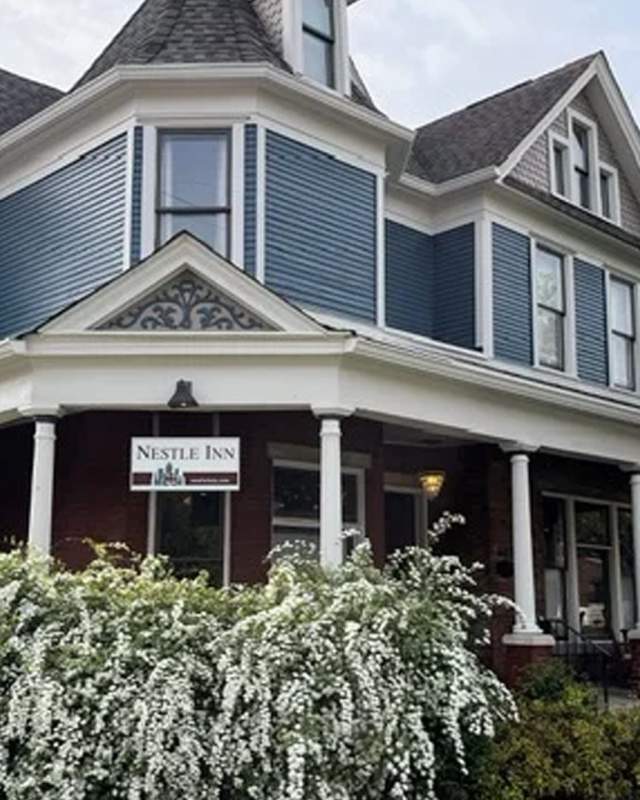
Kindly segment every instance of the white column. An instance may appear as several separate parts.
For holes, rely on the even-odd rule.
[[[635,472],[630,476],[631,491],[632,513],[633,544],[634,554],[634,579],[636,590],[635,595],[636,599],[635,622],[635,626],[632,634],[634,638],[640,638],[640,472]]]
[[[515,601],[520,611],[513,633],[540,634],[541,632],[536,621],[535,579],[534,569],[529,472],[529,455],[523,452],[511,454],[512,508],[512,526],[514,565]]]
[[[618,511],[618,506],[612,505],[609,509],[609,523],[611,547],[609,566],[609,575],[611,591],[611,624],[613,636],[616,641],[622,641],[621,631],[623,627],[623,601],[621,556]]]
[[[338,417],[322,417],[321,422],[321,466],[320,487],[321,491],[320,506],[320,558],[323,566],[332,567],[340,565],[343,560],[342,513],[341,422]]]
[[[55,444],[56,438],[56,419],[52,417],[35,417],[35,426],[32,477],[28,543],[30,548],[48,555],[51,551],[54,483]]]

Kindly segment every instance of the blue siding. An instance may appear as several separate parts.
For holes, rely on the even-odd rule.
[[[143,171],[143,128],[140,126],[136,126],[134,131],[133,164],[132,213],[131,248],[130,259],[132,265],[138,264],[141,258],[142,199]]]
[[[576,333],[576,345],[578,376],[583,380],[605,385],[608,383],[608,343],[605,280],[604,271],[598,267],[579,260],[575,260],[574,267]]]
[[[436,268],[433,338],[466,348],[474,348],[476,344],[475,319],[475,227],[473,223],[436,235],[434,240]]]
[[[374,175],[345,163],[323,152],[269,131],[267,137],[266,258],[266,284],[293,301],[373,322],[376,317],[376,179]]]
[[[386,321],[390,327],[430,337],[433,332],[433,314],[434,244],[433,237],[392,221],[386,222]]]
[[[245,130],[245,190],[244,235],[244,267],[246,272],[252,276],[256,275],[257,213],[257,125],[246,125]]]
[[[530,241],[528,237],[500,225],[493,224],[493,303],[494,351],[497,358],[513,361],[529,365],[533,363],[532,320]]]
[[[0,337],[28,331],[116,274],[123,267],[127,168],[127,136],[123,135],[89,153],[66,167],[0,202]]]

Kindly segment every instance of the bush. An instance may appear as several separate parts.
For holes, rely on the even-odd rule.
[[[495,740],[487,744],[473,771],[478,800],[636,800],[640,795],[640,711],[602,713],[598,709],[594,691],[589,687],[576,682],[564,667],[552,663],[548,667],[536,669],[523,684],[518,697],[520,721],[503,726]]]
[[[368,547],[363,544],[343,567],[329,572],[295,555],[277,560],[266,586],[222,591],[208,588],[205,578],[178,582],[157,559],[119,566],[103,556],[82,574],[72,574],[43,559],[15,552],[0,557],[0,782],[7,800],[125,800],[205,800],[363,800],[436,798],[434,786],[462,774],[473,744],[493,735],[497,724],[514,716],[511,695],[479,661],[474,650],[484,639],[493,601],[475,594],[472,574],[454,558],[436,557],[431,551],[416,549],[396,557],[383,572],[374,567]]]

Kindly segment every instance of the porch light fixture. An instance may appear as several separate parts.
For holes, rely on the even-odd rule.
[[[177,383],[175,392],[169,401],[168,406],[171,409],[184,409],[197,408],[199,404],[193,396],[192,388],[192,382],[180,380]]]
[[[420,474],[419,479],[422,490],[427,499],[431,501],[436,500],[440,495],[446,479],[446,473],[443,471],[430,471]]]

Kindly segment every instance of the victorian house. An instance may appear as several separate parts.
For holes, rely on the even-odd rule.
[[[349,55],[349,4],[345,0],[147,0],[67,94],[0,70],[0,535],[42,549],[77,569],[91,556],[85,540],[126,541],[135,551],[167,554],[182,575],[206,568],[215,584],[261,581],[272,545],[291,540],[315,543],[326,565],[344,558],[343,528],[355,529],[370,540],[380,563],[394,550],[421,541],[426,525],[446,509],[466,515],[467,525],[447,535],[441,546],[486,565],[486,588],[515,597],[521,613],[494,637],[493,664],[504,673],[557,651],[573,636],[613,648],[640,637],[640,391],[638,319],[640,300],[640,134],[604,54],[596,53],[412,131],[378,109]]]

